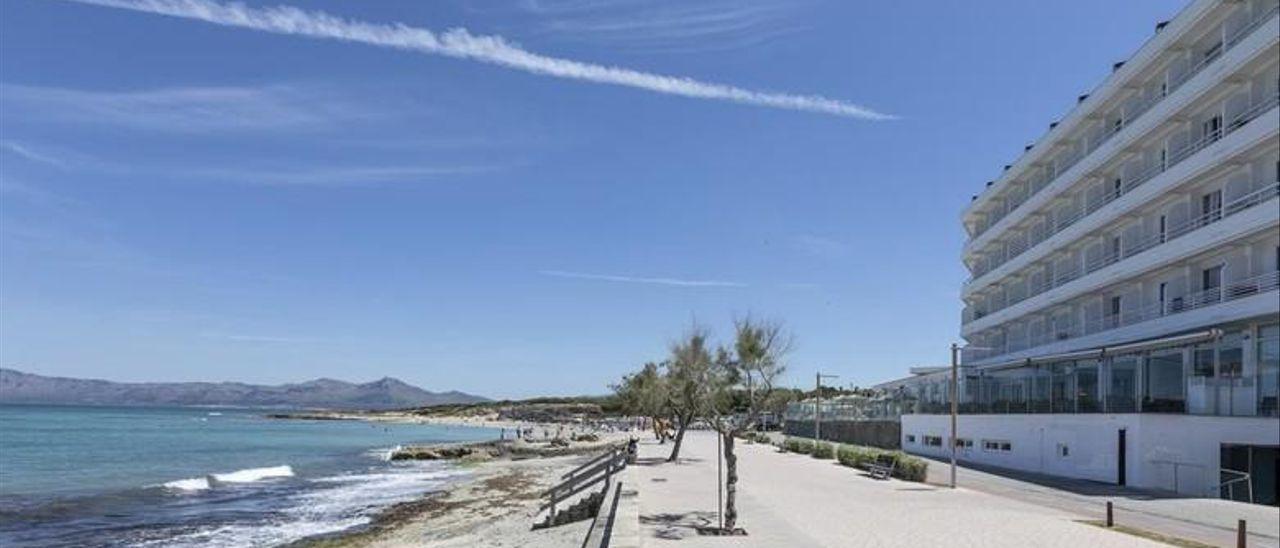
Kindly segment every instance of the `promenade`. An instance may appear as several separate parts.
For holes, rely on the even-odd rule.
[[[874,480],[853,469],[803,455],[780,453],[773,446],[739,443],[739,525],[749,533],[744,537],[714,537],[699,534],[698,527],[716,525],[717,438],[709,432],[689,432],[679,464],[663,463],[671,447],[646,440],[640,443],[639,462],[626,473],[638,491],[641,546],[717,547],[724,546],[796,547],[925,546],[978,547],[1131,547],[1165,545],[1077,521],[1095,518],[965,488],[953,490],[928,484]]]

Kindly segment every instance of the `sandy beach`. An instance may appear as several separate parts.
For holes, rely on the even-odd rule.
[[[556,484],[562,475],[614,444],[623,443],[632,436],[642,436],[642,432],[604,432],[583,424],[550,424],[504,421],[492,416],[424,416],[398,412],[321,412],[291,415],[287,418],[304,419],[406,422],[452,426],[508,429],[506,441],[465,444],[410,446],[397,449],[402,456],[423,452],[433,452],[445,447],[466,448],[474,452],[463,457],[449,460],[467,472],[466,476],[442,490],[426,494],[420,499],[395,505],[383,511],[367,526],[358,530],[309,539],[294,544],[298,547],[334,548],[423,546],[434,547],[564,547],[579,546],[591,522],[587,520],[534,531],[533,524],[541,518],[542,492]],[[511,440],[517,428],[529,434],[528,440]],[[580,435],[593,434],[596,439],[576,440]],[[558,438],[568,443],[551,444],[550,440]]]

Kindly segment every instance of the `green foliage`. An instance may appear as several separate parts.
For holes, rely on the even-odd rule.
[[[865,470],[881,456],[891,456],[895,462],[893,477],[908,481],[923,482],[926,478],[928,464],[925,460],[908,455],[901,451],[891,451],[865,446],[843,445],[837,451],[836,458],[843,465]]]
[[[811,454],[814,449],[814,444],[812,440],[810,440],[799,438],[786,438],[783,448],[789,452],[804,454]]]
[[[824,459],[830,459],[834,458],[835,448],[832,443],[824,442],[818,442],[814,444],[811,455],[813,458]]]

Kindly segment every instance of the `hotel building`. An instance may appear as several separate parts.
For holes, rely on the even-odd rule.
[[[1278,139],[1280,82],[1277,0],[1195,0],[1172,20],[1157,24],[1154,35],[1077,104],[973,199],[961,216],[967,236],[962,259],[972,276],[964,283],[961,334],[968,344],[962,353],[958,439],[962,460],[1076,478],[1275,504],[1280,438],[1280,144]],[[902,448],[913,453],[949,456],[949,370],[927,371],[880,386],[910,396],[914,412],[902,417]]]

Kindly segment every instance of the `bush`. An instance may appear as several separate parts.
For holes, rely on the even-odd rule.
[[[789,452],[804,454],[809,454],[813,452],[814,444],[811,440],[791,438],[787,438],[784,444],[784,449]]]
[[[865,470],[881,456],[891,456],[895,462],[893,477],[907,481],[924,482],[926,478],[928,462],[922,459],[908,455],[901,451],[891,451],[865,446],[842,445],[837,452],[836,458],[843,465]]]
[[[831,459],[834,457],[835,449],[833,444],[822,442],[814,444],[811,455],[813,458],[824,459]]]

